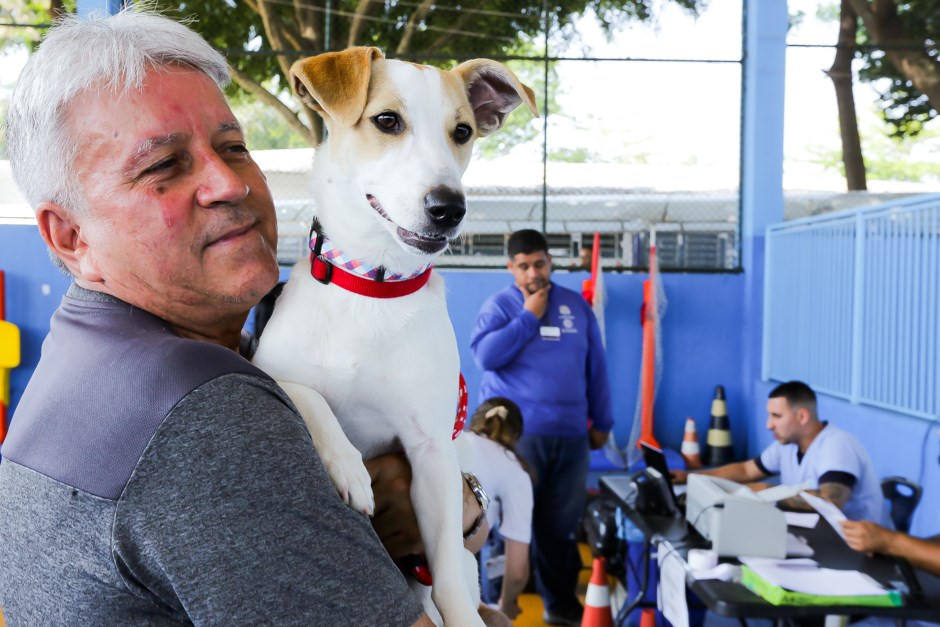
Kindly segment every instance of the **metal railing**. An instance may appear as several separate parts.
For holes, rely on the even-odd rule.
[[[913,197],[858,210],[851,210],[769,226],[766,241],[762,378],[778,380],[803,379],[819,391],[849,400],[919,417],[933,418],[940,414],[940,276],[940,193]]]

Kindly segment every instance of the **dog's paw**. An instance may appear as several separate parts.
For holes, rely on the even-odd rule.
[[[362,460],[360,452],[350,445],[347,450],[322,456],[323,463],[337,490],[343,501],[353,509],[371,517],[375,508],[370,476]]]

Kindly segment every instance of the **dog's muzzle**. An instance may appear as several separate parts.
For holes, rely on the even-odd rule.
[[[427,193],[424,199],[424,210],[426,219],[420,232],[407,230],[393,221],[376,197],[367,193],[367,200],[376,212],[397,227],[397,234],[402,243],[429,255],[437,254],[447,248],[448,240],[457,236],[460,225],[466,213],[465,197],[462,193],[448,187],[440,186]]]
[[[431,190],[425,197],[424,202],[425,212],[434,228],[445,237],[452,237],[466,214],[466,206],[465,199],[463,194],[449,187],[438,187]]]

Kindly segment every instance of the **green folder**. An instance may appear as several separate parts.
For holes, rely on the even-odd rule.
[[[846,596],[822,595],[791,591],[771,583],[756,573],[746,565],[742,565],[742,583],[753,592],[765,600],[774,605],[825,606],[845,605],[864,606],[897,607],[902,606],[902,596],[897,590],[885,590],[884,594],[874,595],[850,595]]]

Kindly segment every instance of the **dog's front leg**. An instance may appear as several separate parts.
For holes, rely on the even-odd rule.
[[[363,463],[361,454],[350,442],[323,396],[309,387],[297,383],[278,382],[292,400],[302,417],[325,467],[344,502],[355,510],[370,516],[374,513],[374,500],[371,484],[371,478]]]
[[[402,443],[412,467],[411,495],[433,580],[432,599],[448,627],[483,626],[478,613],[478,596],[471,593],[471,585],[475,590],[478,585],[475,571],[472,579],[468,581],[464,562],[466,551],[463,547],[462,516],[463,506],[463,481],[453,443],[448,439],[433,439],[426,436],[423,440]]]

